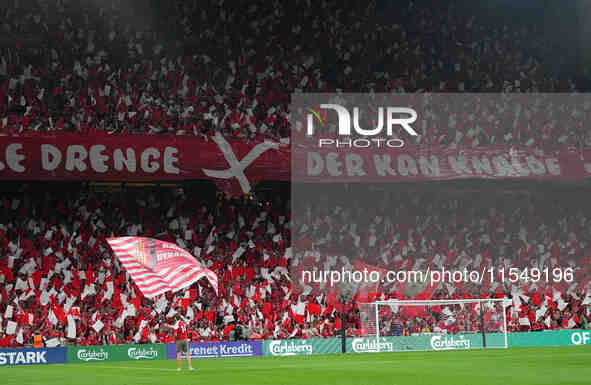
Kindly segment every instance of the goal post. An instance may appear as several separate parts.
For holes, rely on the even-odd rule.
[[[508,348],[505,308],[509,300],[503,299],[458,299],[456,300],[393,300],[368,303],[358,303],[359,314],[361,322],[361,334],[352,340],[350,352],[378,352],[481,349],[488,348]]]

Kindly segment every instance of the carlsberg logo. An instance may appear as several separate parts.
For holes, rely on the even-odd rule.
[[[465,338],[462,334],[456,338],[453,336],[444,336],[439,335],[431,337],[431,345],[434,350],[443,350],[466,349],[470,349],[470,340]]]
[[[102,349],[98,350],[90,350],[82,349],[77,352],[77,356],[79,360],[84,361],[103,361],[108,360],[110,354]]]
[[[370,352],[394,352],[393,342],[386,342],[383,340],[378,342],[377,340],[373,339],[357,338],[353,340],[352,345],[353,351],[357,353]]]
[[[292,340],[275,340],[270,343],[269,347],[270,353],[274,356],[285,356],[301,354],[312,354],[313,348],[311,344],[308,344],[303,340],[296,341]]]
[[[143,359],[155,359],[158,357],[158,353],[155,349],[151,348],[135,348],[133,347],[128,349],[128,357],[132,359],[138,360]]]

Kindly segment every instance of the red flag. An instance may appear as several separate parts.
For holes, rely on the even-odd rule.
[[[201,265],[191,254],[174,244],[154,239],[141,237],[122,237],[106,239],[115,254],[145,297],[151,298],[169,291],[177,291],[189,286],[205,276],[217,293],[218,278],[215,273]]]
[[[139,296],[134,298],[129,301],[136,309],[139,309],[141,301],[141,299]]]
[[[182,307],[186,312],[190,303],[190,299],[186,298],[184,298],[183,300],[182,298],[181,305]]]
[[[317,304],[313,303],[312,303],[307,306],[307,307],[309,314],[319,316],[321,312],[321,306]]]
[[[233,330],[235,325],[233,324],[231,324],[227,326],[223,331],[223,335],[229,335],[230,331],[232,331]]]
[[[272,313],[272,305],[268,302],[264,302],[263,307],[263,314],[266,316],[270,316]]]

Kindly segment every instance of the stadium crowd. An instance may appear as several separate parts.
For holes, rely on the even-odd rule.
[[[144,2],[103,1],[99,3],[68,0],[51,1],[37,0],[24,2],[8,1],[0,6],[0,26],[7,36],[16,36],[30,43],[5,47],[0,54],[0,134],[22,134],[64,130],[89,135],[121,133],[160,133],[209,137],[217,130],[227,136],[246,140],[277,139],[290,137],[290,94],[294,92],[571,92],[587,90],[587,78],[553,74],[541,58],[557,55],[533,26],[494,25],[463,11],[452,2],[413,2],[395,11],[378,2],[296,0],[288,3],[277,1],[169,1],[164,9],[152,8]],[[557,124],[562,116],[580,118],[589,114],[587,107],[551,112],[523,111],[512,121],[498,118],[502,111],[490,111],[484,106],[472,106],[476,114],[497,115],[497,119],[474,128],[474,116],[455,116],[426,128],[417,141],[421,144],[513,145],[590,147],[591,134],[579,125]],[[543,126],[522,124],[530,115]]]
[[[505,309],[509,331],[582,327],[587,324],[591,294],[588,290],[590,258],[587,246],[591,240],[590,213],[580,202],[586,198],[579,192],[525,192],[497,195],[480,192],[438,193],[419,191],[376,192],[374,209],[349,206],[335,200],[304,208],[292,219],[285,201],[261,202],[245,198],[228,200],[222,196],[211,202],[192,199],[182,190],[104,192],[66,189],[60,192],[30,191],[0,196],[2,219],[0,223],[0,346],[19,346],[30,342],[32,334],[42,334],[47,342],[87,344],[170,341],[171,336],[162,326],[178,313],[190,320],[191,338],[196,341],[226,339],[238,323],[252,332],[251,338],[287,338],[338,335],[343,321],[350,336],[371,332],[363,322],[358,303],[375,299],[510,298],[513,303]],[[345,317],[342,321],[339,291],[321,284],[302,282],[302,269],[336,270],[364,266],[388,270],[422,270],[444,266],[449,270],[479,269],[483,266],[573,268],[572,282],[562,276],[558,281],[514,282],[485,279],[482,285],[446,283],[425,287],[397,282],[381,284],[370,290],[355,288],[355,294],[345,299]],[[204,279],[179,293],[170,293],[151,299],[144,299],[105,242],[105,238],[124,235],[153,237],[175,243],[191,252],[219,276],[219,296]],[[441,329],[450,333],[478,331],[477,309],[451,307],[428,307],[419,311],[383,309],[382,322],[402,325],[405,333]],[[502,310],[486,308],[487,330],[500,331]]]

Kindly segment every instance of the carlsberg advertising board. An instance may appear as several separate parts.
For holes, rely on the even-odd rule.
[[[471,339],[463,335],[434,335],[430,337],[430,345],[433,350],[452,350],[471,349]]]
[[[166,359],[166,345],[160,344],[147,344],[145,345],[120,345],[98,346],[76,347],[68,347],[68,362],[103,362],[126,361],[151,360],[162,360]]]
[[[140,346],[129,347],[127,350],[127,355],[130,359],[135,360],[154,360],[159,359],[159,353],[157,349],[151,346],[147,346],[145,347],[140,345]],[[163,354],[160,354],[160,357],[163,357]]]
[[[107,347],[107,350],[103,347],[98,347],[88,346],[90,347],[68,349],[68,361],[70,362],[81,361],[79,362],[110,361],[114,361],[113,356],[110,352],[112,352],[112,348]]]
[[[360,353],[371,352],[393,352],[397,350],[394,347],[394,343],[386,337],[382,337],[378,339],[374,338],[354,338],[346,340],[348,344],[347,351],[350,352]]]
[[[319,338],[303,340],[299,339],[279,340],[274,340],[264,341],[263,347],[264,355],[267,356],[286,356],[301,355],[324,354],[329,354],[340,353],[341,351],[340,339],[336,338],[323,339]]]
[[[418,351],[437,350],[461,350],[482,348],[482,334],[437,335],[426,335],[387,337],[382,337],[378,339],[374,337],[356,338],[347,339],[347,351],[355,353],[381,352]],[[498,333],[487,333],[487,347],[500,347],[504,346],[504,338],[502,334]]]

